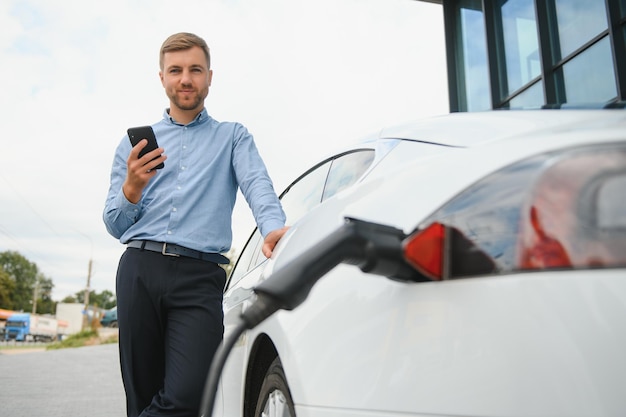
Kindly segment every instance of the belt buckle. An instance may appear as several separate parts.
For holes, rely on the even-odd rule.
[[[180,255],[175,253],[168,253],[166,252],[167,244],[168,243],[164,242],[162,248],[162,252],[161,250],[162,255],[167,256],[180,257]]]

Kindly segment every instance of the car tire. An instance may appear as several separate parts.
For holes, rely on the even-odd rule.
[[[110,323],[109,327],[113,328],[117,328],[118,326],[117,321],[114,321]]]
[[[280,358],[276,358],[270,366],[264,378],[260,391],[254,415],[256,417],[295,417],[295,409],[293,400],[290,393]]]

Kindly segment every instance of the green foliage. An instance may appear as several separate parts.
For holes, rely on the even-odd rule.
[[[102,308],[106,310],[114,307],[117,303],[116,296],[110,290],[105,290],[100,293],[94,291],[90,291],[89,296],[89,305]],[[76,293],[73,297],[67,297],[63,302],[72,302],[85,303],[85,295],[84,290]],[[68,301],[70,298],[74,301]]]
[[[0,252],[0,269],[5,272],[13,283],[13,288],[10,292],[10,305],[1,305],[5,308],[15,310],[31,311],[33,296],[35,285],[39,271],[36,265],[17,252],[13,251]]]
[[[67,296],[60,302],[65,303],[78,303],[78,301],[75,295],[69,295],[71,296]]]
[[[56,349],[76,347],[80,347],[85,345],[87,341],[98,337],[97,331],[92,329],[88,329],[71,335],[59,342],[54,343],[47,346],[46,350],[52,350]]]
[[[69,336],[62,341],[53,343],[46,347],[47,350],[53,350],[65,348],[73,348],[91,345],[101,344],[118,343],[118,336],[116,335],[104,339],[100,338],[97,330],[93,329],[87,329]]]
[[[54,285],[51,279],[39,272],[37,265],[29,261],[23,256],[17,252],[11,251],[0,252],[0,288],[0,307],[11,310],[32,312],[33,308],[33,300],[36,294],[36,313],[43,314],[55,314],[56,303],[52,300],[51,296]]]
[[[57,303],[52,299],[53,281],[40,272],[36,264],[29,261],[23,256],[17,252],[11,251],[0,252],[0,308],[10,310],[32,312],[33,308],[33,299],[36,298],[36,314],[55,314]],[[89,305],[106,309],[110,309],[116,305],[116,297],[110,290],[104,290],[101,294],[91,290],[89,298]],[[82,291],[73,296],[66,297],[62,302],[71,303],[84,303],[84,292]]]
[[[56,303],[52,299],[52,290],[54,287],[52,280],[46,277],[42,274],[38,274],[36,284],[37,285],[36,292],[37,296],[36,313],[41,314],[50,314],[54,315],[56,312]]]
[[[10,278],[9,274],[0,267],[0,306],[10,310],[13,309],[13,305],[12,294],[15,288],[15,282]]]

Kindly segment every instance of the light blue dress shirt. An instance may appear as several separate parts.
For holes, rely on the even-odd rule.
[[[111,172],[110,185],[103,215],[104,222],[109,233],[125,244],[131,240],[149,240],[177,244],[203,252],[224,253],[229,250],[232,242],[231,222],[238,186],[248,203],[262,235],[283,227],[285,223],[285,215],[264,164],[259,154],[251,134],[239,123],[215,121],[205,109],[190,123],[184,126],[172,119],[166,109],[163,119],[152,126],[160,147],[164,148],[167,159],[164,167],[149,181],[138,204],[133,204],[127,200],[121,188],[126,178],[128,156],[132,148],[127,135],[123,138],[116,150]]]

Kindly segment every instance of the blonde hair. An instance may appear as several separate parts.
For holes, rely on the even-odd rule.
[[[210,50],[204,39],[192,33],[183,32],[170,35],[163,43],[160,50],[160,56],[159,61],[160,69],[163,70],[163,66],[164,54],[168,52],[178,51],[190,49],[195,46],[200,47],[203,51],[205,55],[207,63],[207,68],[210,69]]]

